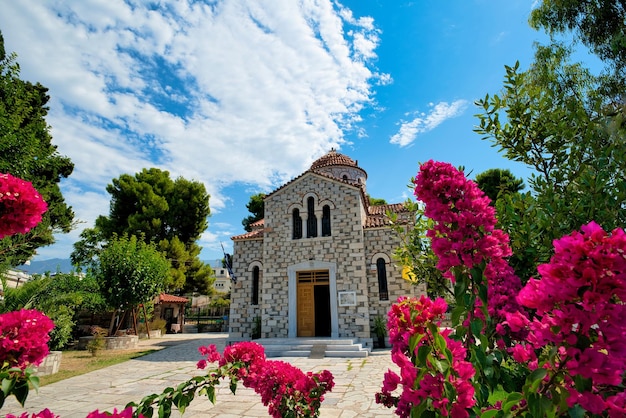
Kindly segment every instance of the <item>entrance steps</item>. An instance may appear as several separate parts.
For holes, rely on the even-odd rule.
[[[316,337],[312,338],[300,337],[302,338],[264,338],[253,340],[255,342],[263,346],[267,357],[303,357],[318,358],[329,357],[352,358],[362,358],[368,356],[370,349],[363,347],[362,343],[357,343],[355,339],[343,338],[337,339]]]

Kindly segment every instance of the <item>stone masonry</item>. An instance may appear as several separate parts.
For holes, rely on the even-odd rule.
[[[260,318],[262,338],[283,338],[300,336],[299,305],[304,302],[298,299],[298,275],[304,272],[322,272],[328,276],[329,306],[319,303],[315,296],[315,310],[328,310],[324,317],[330,320],[330,338],[353,338],[371,347],[373,318],[378,315],[385,316],[391,305],[399,296],[423,293],[424,288],[416,288],[401,278],[401,268],[393,261],[393,253],[400,242],[384,214],[386,210],[396,211],[409,224],[414,217],[399,204],[370,207],[365,192],[366,173],[351,159],[333,150],[315,162],[308,171],[266,196],[265,201],[265,219],[254,224],[251,232],[234,237],[233,269],[239,280],[231,290],[230,341],[246,340],[251,338],[256,317]],[[379,273],[376,263],[384,259],[388,297],[382,299],[379,293]],[[258,268],[258,304],[253,305],[253,284],[255,267]],[[308,238],[311,222],[317,226],[317,236]],[[314,214],[315,220],[308,221]],[[301,237],[296,232],[299,228]]]

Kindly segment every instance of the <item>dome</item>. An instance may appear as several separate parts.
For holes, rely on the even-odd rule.
[[[358,163],[353,160],[345,155],[339,153],[333,148],[331,151],[313,162],[310,168],[311,170],[315,170],[321,168],[331,166],[341,166],[358,167]]]

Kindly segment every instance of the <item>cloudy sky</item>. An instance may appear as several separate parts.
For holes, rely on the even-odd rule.
[[[205,261],[221,258],[220,242],[231,250],[230,236],[242,233],[241,220],[248,215],[245,206],[251,194],[270,191],[306,170],[313,161],[334,147],[354,159],[368,172],[368,193],[392,203],[401,202],[410,194],[406,186],[420,163],[432,158],[464,166],[471,176],[490,168],[508,168],[525,179],[531,171],[504,159],[472,130],[477,121],[474,100],[500,91],[505,67],[519,60],[523,69],[532,61],[533,43],[546,38],[528,27],[527,20],[534,0],[455,0],[451,1],[349,0],[338,2],[323,0],[179,0],[175,1],[105,0],[0,0],[0,25],[7,51],[17,53],[22,78],[48,86],[51,98],[48,122],[59,153],[69,156],[76,166],[73,175],[62,183],[63,194],[82,223],[73,233],[58,237],[58,244],[39,250],[38,260],[68,257],[82,227],[91,227],[97,215],[108,214],[110,197],[104,189],[113,178],[153,166],[168,170],[173,178],[180,176],[203,182],[211,195],[211,223],[201,242]]]

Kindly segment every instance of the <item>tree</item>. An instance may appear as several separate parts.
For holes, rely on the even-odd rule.
[[[195,244],[208,225],[207,218],[210,214],[209,201],[210,197],[202,183],[188,180],[180,177],[173,181],[168,172],[155,168],[149,168],[133,175],[125,174],[113,180],[107,187],[111,200],[109,215],[97,217],[94,228],[84,230],[79,241],[74,244],[74,250],[71,256],[73,263],[77,265],[90,266],[96,261],[100,252],[114,236],[137,236],[147,243],[152,243],[159,248],[170,262],[171,266],[165,287],[168,292],[175,292],[190,288],[207,290],[211,288],[211,275],[207,275],[198,258],[201,249]]]
[[[34,84],[20,79],[20,69],[15,54],[5,55],[4,41],[0,32],[0,173],[8,173],[31,182],[48,204],[48,209],[41,223],[27,234],[19,234],[0,240],[0,261],[8,267],[22,264],[34,255],[37,248],[55,243],[53,233],[71,231],[74,214],[70,207],[65,203],[59,185],[62,178],[66,178],[73,172],[73,165],[70,159],[59,154],[56,146],[52,145],[52,138],[45,120],[48,110],[47,104],[49,100],[48,89],[38,83]]]
[[[387,205],[387,201],[385,199],[379,198],[375,198],[371,197],[369,194],[367,195],[369,203],[372,206],[378,206]]]
[[[111,196],[110,215],[97,217],[96,225],[108,239],[114,234],[144,235],[146,242],[158,242],[164,239],[170,240],[176,236],[185,244],[196,241],[208,226],[207,218],[210,214],[209,201],[210,197],[202,183],[190,181],[180,177],[172,181],[168,172],[156,168],[144,169],[135,175],[123,174],[107,186],[107,191]]]
[[[626,65],[626,0],[544,0],[531,12],[530,25],[536,29],[544,28],[550,35],[572,31],[576,37],[603,60],[611,62],[615,67],[616,73],[622,70]]]
[[[491,141],[510,159],[522,162],[535,169],[537,173],[528,180],[534,194],[511,198],[508,206],[498,207],[501,226],[509,233],[514,249],[520,243],[533,244],[533,264],[547,262],[552,252],[552,241],[593,220],[609,230],[626,223],[626,179],[626,134],[623,117],[624,111],[605,87],[606,77],[593,75],[579,64],[569,64],[569,50],[557,44],[536,47],[535,61],[527,71],[520,71],[519,66],[507,67],[502,95],[487,96],[476,103],[483,109],[476,131]],[[521,230],[527,236],[518,236]],[[525,279],[528,271],[520,275]]]
[[[164,288],[165,279],[169,273],[170,264],[163,254],[155,248],[154,244],[148,244],[140,240],[135,236],[117,236],[112,238],[99,256],[99,265],[96,274],[104,298],[108,305],[113,308],[131,309],[142,303],[148,302]]]
[[[516,177],[507,169],[490,169],[481,173],[476,176],[476,182],[478,186],[490,199],[493,205],[499,197],[513,193],[517,193],[525,187],[522,179]]]
[[[243,219],[242,224],[247,232],[250,232],[252,229],[250,225],[255,222],[260,220],[264,218],[264,203],[265,193],[259,193],[250,197],[249,203],[245,206],[252,215],[251,215]]]

